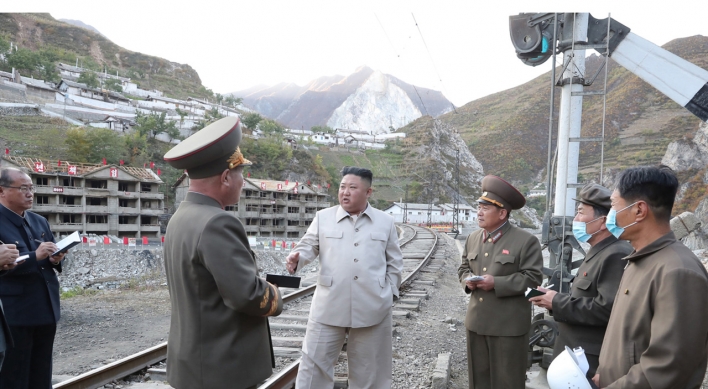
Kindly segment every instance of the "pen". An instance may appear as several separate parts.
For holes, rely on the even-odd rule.
[[[34,241],[39,243],[42,244],[40,243],[44,243],[46,242],[38,239],[34,239]]]
[[[548,289],[552,288],[554,285],[555,284],[549,284],[551,285],[546,285],[545,288]]]

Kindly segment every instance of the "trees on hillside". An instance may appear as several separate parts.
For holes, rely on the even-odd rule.
[[[97,75],[92,71],[86,71],[82,72],[77,81],[78,83],[82,83],[86,85],[91,88],[96,88],[100,85],[99,82]]]
[[[120,80],[112,78],[107,78],[104,83],[104,88],[110,90],[117,92],[122,92],[123,90]]]
[[[68,149],[68,153],[71,157],[72,161],[78,162],[97,163],[104,158],[110,163],[117,164],[123,156],[125,149],[125,144],[121,136],[113,130],[100,128],[89,128],[77,127],[68,130],[66,135],[65,142]]]
[[[136,121],[137,125],[134,128],[137,133],[150,139],[155,139],[157,135],[164,133],[168,135],[172,139],[176,139],[180,138],[180,134],[175,122],[166,120],[166,112],[158,113],[143,114],[139,110],[136,115]]]
[[[252,130],[256,128],[256,127],[263,118],[262,118],[260,114],[253,112],[246,114],[242,116],[242,121],[244,125],[248,128]]]

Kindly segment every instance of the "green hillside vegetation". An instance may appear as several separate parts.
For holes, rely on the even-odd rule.
[[[166,96],[183,99],[189,96],[201,98],[215,98],[214,92],[204,87],[196,71],[188,65],[174,63],[164,59],[124,49],[97,33],[56,20],[48,14],[19,14],[3,13],[0,17],[0,50],[4,49],[2,43],[13,42],[18,46],[18,52],[26,59],[21,62],[29,66],[14,66],[20,69],[22,75],[54,81],[58,81],[58,74],[50,72],[46,63],[59,63],[76,64],[78,58],[79,66],[97,71],[130,78],[143,89],[155,89],[163,91]],[[13,65],[0,61],[0,69],[10,71]],[[41,55],[43,62],[33,59],[32,55]]]

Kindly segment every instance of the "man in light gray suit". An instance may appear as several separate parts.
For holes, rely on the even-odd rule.
[[[19,252],[14,244],[10,244],[6,245],[0,242],[0,276],[17,265],[16,261],[19,256]],[[2,302],[0,300],[0,370],[4,361],[5,353],[6,349],[13,344],[9,328],[5,318]],[[23,260],[18,263],[25,262]]]
[[[398,297],[401,280],[402,256],[393,217],[370,206],[367,199],[371,196],[373,174],[369,169],[346,167],[342,171],[342,178],[338,196],[340,204],[318,212],[304,236],[287,259],[287,270],[292,274],[319,256],[320,266],[317,288],[312,302],[296,385],[296,389],[317,389],[334,388],[334,365],[347,335],[347,348],[349,372],[349,389],[390,388],[392,381],[392,362],[391,309],[394,296]]]

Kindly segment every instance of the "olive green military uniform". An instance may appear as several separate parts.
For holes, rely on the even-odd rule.
[[[168,224],[165,240],[165,265],[172,310],[167,359],[167,376],[169,384],[178,389],[240,389],[254,387],[271,375],[274,359],[267,316],[278,315],[282,310],[282,300],[278,288],[259,277],[254,253],[250,249],[246,233],[240,221],[231,214],[223,210],[217,200],[206,195],[190,191]],[[240,137],[240,125],[237,118],[224,118],[208,126],[178,145],[165,155],[165,160],[175,167],[186,168],[191,178],[204,178],[219,174],[225,170],[248,164],[237,148]]]
[[[458,274],[466,292],[471,294],[465,321],[467,332],[467,348],[469,387],[477,389],[523,389],[525,385],[529,329],[531,320],[531,306],[524,294],[527,287],[535,287],[541,284],[543,263],[540,244],[537,238],[528,232],[513,226],[507,221],[502,227],[488,235],[486,230],[478,230],[469,235],[466,241]],[[488,204],[492,201],[509,210],[521,208],[525,202],[524,197],[509,184],[497,177],[487,176],[482,182],[483,195],[478,202]],[[471,291],[466,287],[464,279],[469,275],[494,275],[494,289],[489,291],[477,289]]]
[[[618,290],[602,346],[598,371],[601,388],[670,388],[677,389],[701,387],[704,377],[708,360],[708,273],[697,257],[670,232],[638,251],[634,252],[627,257],[628,263]]]

